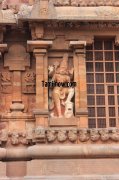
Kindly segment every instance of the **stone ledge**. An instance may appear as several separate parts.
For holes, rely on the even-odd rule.
[[[83,175],[79,176],[35,176],[37,177],[33,176],[34,177],[30,176],[30,177],[28,176],[23,179],[26,180],[119,180],[119,175]]]

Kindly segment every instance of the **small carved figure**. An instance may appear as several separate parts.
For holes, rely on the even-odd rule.
[[[27,145],[28,144],[28,140],[26,138],[26,134],[27,133],[23,132],[18,134],[21,136],[20,143],[24,145]]]
[[[99,140],[100,136],[100,135],[97,129],[91,129],[90,132],[90,137],[93,142],[94,140],[94,142]]]
[[[11,82],[11,77],[10,72],[2,72],[1,74],[1,78],[2,82]]]
[[[114,128],[113,130],[112,128],[112,133],[110,134],[110,138],[114,141],[119,141],[119,129]]]
[[[36,74],[33,72],[26,72],[25,77],[24,78],[26,82],[31,83],[35,82]]]
[[[68,135],[68,137],[71,142],[75,142],[77,139],[77,130],[69,130]]]
[[[19,143],[19,134],[16,130],[12,132],[11,135],[11,144],[14,145],[18,145]]]
[[[58,133],[57,138],[59,142],[63,142],[67,140],[67,137],[66,130],[62,130],[58,131]]]
[[[109,133],[108,129],[102,129],[98,132],[100,132],[102,142],[103,141],[108,141],[110,137],[109,138]]]
[[[0,132],[0,144],[2,144],[2,142],[7,142],[8,138],[8,131],[6,129],[2,129]]]
[[[55,130],[48,130],[47,133],[47,138],[48,142],[52,142],[55,141],[56,137],[56,133]]]
[[[85,142],[89,140],[89,135],[87,131],[87,129],[83,129],[79,131],[79,139],[81,142]]]
[[[42,126],[40,126],[36,128],[34,134],[35,132],[34,137],[35,142],[39,143],[44,142],[46,141],[46,137],[45,130]]]

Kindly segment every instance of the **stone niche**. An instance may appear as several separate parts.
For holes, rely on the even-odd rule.
[[[73,98],[75,93],[75,90],[73,86],[74,75],[73,77],[74,72],[72,71],[74,71],[72,59],[69,59],[68,54],[69,53],[65,53],[62,58],[50,59],[48,70],[50,72],[48,73],[49,81],[47,81],[51,83],[51,89],[49,86],[49,103],[50,117],[57,118],[70,118],[74,116],[74,102]],[[70,110],[69,115],[67,111],[69,108]],[[72,87],[67,87],[70,86]]]

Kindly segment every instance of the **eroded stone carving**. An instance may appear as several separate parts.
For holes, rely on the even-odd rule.
[[[68,133],[68,138],[71,142],[75,142],[76,141],[78,136],[77,131],[78,130],[70,130]]]
[[[16,130],[15,130],[10,134],[11,138],[11,144],[14,145],[18,145],[19,143],[19,132]]]
[[[118,1],[114,1],[108,0],[110,1],[100,0],[96,1],[98,0],[64,0],[66,1],[60,0],[54,0],[54,5],[57,6],[119,6],[119,1],[117,0]]]
[[[93,143],[99,142],[100,143],[105,142],[105,143],[109,141],[110,142],[114,142],[118,143],[119,141],[119,129],[114,128],[110,130],[108,129],[76,129],[72,128],[68,129],[54,129],[50,128],[46,129],[40,126],[41,127],[36,127],[35,129],[31,128],[24,132],[19,132],[18,130],[14,130],[14,131],[8,133],[7,129],[2,129],[0,132],[0,144],[1,146],[9,142],[10,144],[10,141],[12,145],[17,145],[21,144],[26,146],[27,145],[33,145],[39,143],[54,143],[56,144],[60,142],[61,143],[76,143],[78,142],[83,143],[88,141],[88,143],[92,143],[90,142],[93,141]]]
[[[37,23],[33,23],[32,25],[31,23],[31,32],[32,38],[33,40],[42,39],[44,35],[44,28],[42,24]]]
[[[47,138],[48,142],[52,142],[55,141],[56,137],[56,133],[55,130],[48,130],[47,133]]]
[[[25,83],[24,90],[23,88],[23,93],[35,93],[36,89],[35,91],[36,84],[35,86],[36,74],[33,72],[26,72],[24,77]]]
[[[8,141],[8,133],[7,129],[2,129],[0,132],[0,146],[3,142],[4,143]]]
[[[45,129],[42,127],[40,126],[36,128],[34,134],[34,141],[38,143],[45,142],[46,140]]]
[[[87,129],[82,129],[84,130],[80,130],[79,133],[79,139],[81,142],[85,142],[89,140],[89,135],[87,131]]]
[[[73,116],[73,104],[72,99],[74,95],[74,87],[68,87],[67,84],[71,82],[73,79],[73,67],[69,69],[68,58],[68,54],[64,54],[63,59],[61,63],[56,62],[56,63],[48,68],[49,72],[49,78],[51,82],[55,82],[55,83],[54,87],[49,88],[49,108],[51,112],[50,115],[51,117],[55,117],[62,118],[62,117],[69,118]],[[63,84],[65,85],[62,85]]]
[[[91,129],[90,134],[90,139],[95,142],[96,140],[97,142],[100,138],[100,135],[97,129]]]
[[[110,137],[113,141],[119,141],[119,129],[113,129],[111,134]]]
[[[102,141],[106,141],[110,139],[108,138],[110,138],[108,129],[102,129],[98,132],[100,132],[101,138]]]
[[[27,0],[22,1],[18,0],[4,0],[0,3],[2,3],[1,7],[3,16],[3,19],[14,19],[14,20],[18,18],[19,17],[29,17],[31,13],[33,7],[33,3],[31,3]]]
[[[59,142],[63,142],[66,141],[67,137],[67,136],[66,132],[67,134],[66,130],[60,130],[57,135],[57,138]]]
[[[4,93],[8,94],[12,92],[12,84],[11,73],[9,72],[2,72],[1,75],[1,92]]]

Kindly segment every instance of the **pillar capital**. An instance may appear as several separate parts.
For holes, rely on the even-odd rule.
[[[27,41],[27,49],[29,52],[33,52],[36,53],[34,52],[38,53],[39,51],[39,53],[43,52],[44,49],[47,49],[51,47],[53,43],[52,41],[44,41],[38,40],[40,41]]]
[[[2,53],[8,50],[7,44],[0,44],[0,53]]]
[[[86,41],[70,41],[70,47],[74,49],[85,49],[86,43]]]

